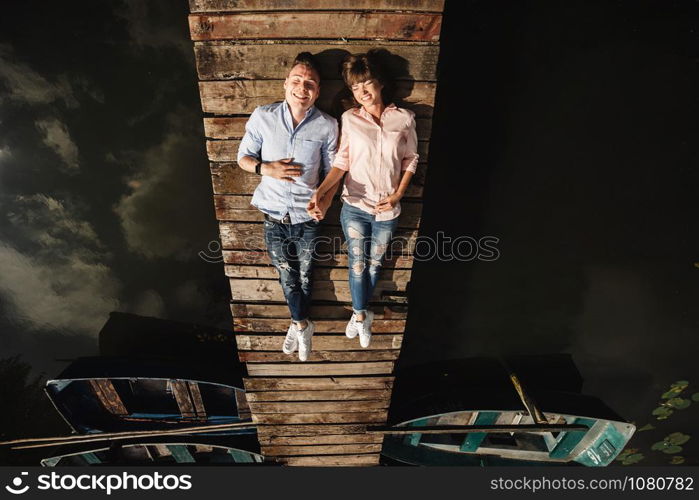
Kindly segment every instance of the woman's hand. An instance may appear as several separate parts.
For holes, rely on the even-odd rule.
[[[374,214],[377,214],[386,211],[392,210],[398,203],[403,196],[396,192],[388,196],[383,198],[377,203],[375,207]]]
[[[327,210],[329,204],[324,202],[324,196],[318,196],[318,190],[313,192],[313,193],[309,202],[307,206],[307,212],[314,220],[319,221],[323,219]]]

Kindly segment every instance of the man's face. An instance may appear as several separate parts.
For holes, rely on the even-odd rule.
[[[291,70],[284,83],[285,97],[290,106],[305,111],[309,109],[315,102],[319,96],[320,80],[319,76],[316,72],[305,65],[301,64],[297,64]]]

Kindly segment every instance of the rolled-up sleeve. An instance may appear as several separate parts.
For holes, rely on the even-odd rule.
[[[401,167],[401,171],[410,171],[416,173],[419,156],[417,152],[418,140],[417,142],[416,123],[414,118],[414,114],[411,113],[410,119],[406,128],[406,141],[405,154],[402,160]]]
[[[335,160],[337,151],[338,133],[338,128],[337,121],[333,120],[332,127],[321,149],[322,161],[323,165],[322,166],[324,175],[327,175],[331,169]]]
[[[343,114],[342,121],[342,127],[339,147],[333,161],[332,166],[344,171],[349,171],[349,140],[348,121]]]
[[[261,160],[260,155],[262,147],[262,139],[258,128],[259,114],[257,108],[251,115],[246,124],[244,136],[241,141],[238,149],[237,158],[238,163],[244,156],[250,156]]]

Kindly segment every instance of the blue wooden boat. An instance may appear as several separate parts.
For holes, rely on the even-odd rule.
[[[185,364],[159,360],[101,357],[77,359],[56,378],[48,381],[45,389],[48,396],[58,411],[73,430],[79,434],[152,430],[166,430],[197,426],[237,423],[250,420],[250,412],[245,398],[241,372],[233,369],[225,369],[212,365]],[[255,433],[254,429],[235,429],[224,433]]]
[[[228,465],[261,464],[265,458],[260,454],[256,436],[249,434],[244,434],[233,436],[178,435],[147,437],[120,440],[116,442],[106,440],[92,443],[63,445],[55,449],[51,457],[41,460],[41,465],[47,467],[61,466],[142,465]]]
[[[461,360],[416,367],[399,377],[389,417],[392,426],[387,429],[382,454],[391,462],[418,465],[560,465],[606,466],[610,464],[623,449],[635,431],[635,426],[617,415],[599,399],[580,393],[582,381],[569,356],[555,356],[553,367],[542,363],[540,358],[514,360],[518,367],[517,373],[535,389],[527,390],[526,398],[537,403],[533,410],[516,388],[520,381],[516,379],[515,386],[499,361],[485,359]],[[537,368],[533,376],[526,369],[527,360]]]

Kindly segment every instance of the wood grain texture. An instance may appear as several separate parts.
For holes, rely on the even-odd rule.
[[[374,466],[379,464],[380,456],[377,452],[376,454],[345,455],[311,456],[277,457],[275,460],[288,466],[326,467],[351,466]]]
[[[229,81],[207,81],[199,82],[199,89],[203,112],[219,115],[234,115],[251,113],[256,107],[284,99],[283,80],[233,80]],[[397,105],[413,110],[417,118],[431,118],[435,101],[436,82],[422,82],[400,81],[396,83]],[[323,87],[316,104],[322,111],[330,112],[338,107],[337,100],[346,94],[344,83],[339,81],[327,81]]]
[[[236,341],[238,349],[242,351],[279,351],[284,338],[284,335],[256,335],[236,334]],[[357,339],[350,339],[343,335],[330,335],[314,334],[313,339],[313,350],[324,351],[347,351],[356,349],[357,343]],[[403,339],[403,334],[376,334],[372,336],[370,346],[364,349],[375,350],[400,349]]]
[[[258,414],[304,413],[305,412],[324,413],[347,412],[369,412],[388,408],[390,402],[387,398],[383,400],[341,401],[322,401],[300,402],[250,402],[250,407],[253,413]]]
[[[288,456],[321,455],[344,454],[380,453],[381,449],[381,444],[371,443],[354,443],[352,444],[337,444],[325,445],[321,444],[313,445],[287,445],[283,446],[277,445],[265,445],[261,447],[262,453],[266,456]]]
[[[313,350],[308,356],[308,361],[313,362],[356,362],[379,361],[395,361],[398,357],[399,352],[396,350],[372,350],[350,351],[323,351]],[[288,355],[280,351],[276,352],[239,351],[239,359],[244,362],[253,363],[264,363],[281,362],[300,363],[296,353]],[[356,349],[360,348],[357,339]]]
[[[210,168],[213,190],[215,194],[252,195],[260,182],[260,177],[253,173],[250,173],[238,167],[236,162],[210,162]],[[416,172],[411,179],[411,183],[405,193],[405,198],[421,198],[423,193],[427,167],[427,163],[419,163]]]
[[[246,392],[248,402],[277,401],[337,401],[360,400],[373,400],[390,399],[392,392],[388,389],[343,389],[339,390],[320,390],[298,391],[272,391]]]
[[[387,416],[387,411],[383,410],[368,412],[344,412],[322,413],[303,413],[299,414],[287,413],[282,414],[276,413],[262,413],[258,414],[254,413],[252,417],[254,423],[265,424],[316,424],[349,423],[363,423],[367,424],[380,423],[385,423]]]
[[[266,424],[258,426],[258,435],[262,436],[267,439],[282,437],[309,437],[340,434],[347,435],[353,434],[370,435],[366,433],[367,424],[336,424],[288,425],[272,425]]]
[[[285,446],[337,444],[357,444],[364,443],[383,444],[383,436],[378,434],[332,434],[328,435],[296,436],[257,436],[261,445],[278,445]]]
[[[244,278],[277,279],[279,274],[273,266],[255,266],[226,264],[224,268],[225,275],[232,278]],[[313,275],[314,280],[327,281],[327,280],[338,281],[344,281],[348,280],[348,268],[344,267],[324,267],[314,266]],[[380,274],[380,279],[386,281],[401,281],[406,282],[410,281],[412,271],[407,269],[398,269],[382,267]]]
[[[385,71],[394,78],[415,81],[435,81],[439,50],[439,46],[433,43],[397,42],[344,42],[340,40],[330,41],[276,41],[248,42],[234,41],[196,42],[194,46],[198,74],[200,80],[251,79],[283,79],[287,77],[296,54],[302,51],[308,51],[314,55],[320,69],[321,85],[329,81],[342,79],[339,68],[344,57],[349,54],[364,53],[372,49],[382,49],[391,55],[385,58]]]
[[[395,377],[391,376],[377,376],[375,377],[320,377],[314,378],[266,377],[253,378],[247,377],[243,379],[246,391],[297,391],[320,390],[344,390],[367,389],[392,389]]]
[[[230,306],[233,318],[266,318],[289,319],[289,310],[287,304],[263,304],[241,303],[231,303]],[[346,320],[351,316],[352,310],[350,303],[346,305],[340,304],[331,304],[323,305],[316,303],[311,306],[310,316],[315,319],[341,319]],[[375,314],[375,319],[407,319],[407,306],[403,305],[374,305],[370,308]]]
[[[242,139],[245,132],[245,125],[248,119],[247,115],[243,116],[204,117],[204,128],[206,137],[212,139]],[[432,126],[432,120],[428,118],[416,119],[416,129],[419,141],[430,141]]]
[[[189,0],[190,12],[227,12],[250,11],[270,11],[279,10],[283,11],[304,10],[377,10],[390,11],[394,10],[409,11],[443,12],[444,0]]]
[[[251,363],[247,365],[248,375],[253,376],[313,376],[318,375],[322,376],[367,375],[390,374],[393,370],[394,363],[389,361],[383,362],[333,363]]]
[[[223,260],[225,264],[256,265],[272,265],[266,250],[260,249],[258,250],[222,250]],[[334,254],[321,254],[317,260],[316,266],[330,267],[328,266],[348,268],[348,256],[344,253],[336,253]],[[412,269],[413,257],[409,255],[385,255],[383,268]]]
[[[234,318],[234,326],[236,333],[251,332],[277,332],[286,334],[289,326],[289,319],[241,318]],[[405,331],[406,321],[398,319],[374,319],[372,326],[372,333],[375,335],[381,333],[397,333],[401,334]],[[315,328],[315,332],[314,336],[323,333],[345,333],[345,328],[347,324],[348,317],[346,320],[322,320],[318,319],[314,320]]]
[[[232,301],[269,301],[284,302],[285,298],[278,280],[248,279],[235,279],[229,278]],[[351,295],[348,281],[316,281],[313,285],[313,299],[320,300],[346,302],[351,302]],[[407,291],[407,283],[403,282],[383,281],[378,281],[371,300],[379,300],[389,302],[404,302]]]
[[[440,35],[442,16],[434,13],[370,12],[346,12],[305,11],[297,12],[236,13],[226,14],[189,14],[190,38],[195,41],[241,39],[349,39],[353,40],[364,39],[406,40],[411,41],[438,41]]]

